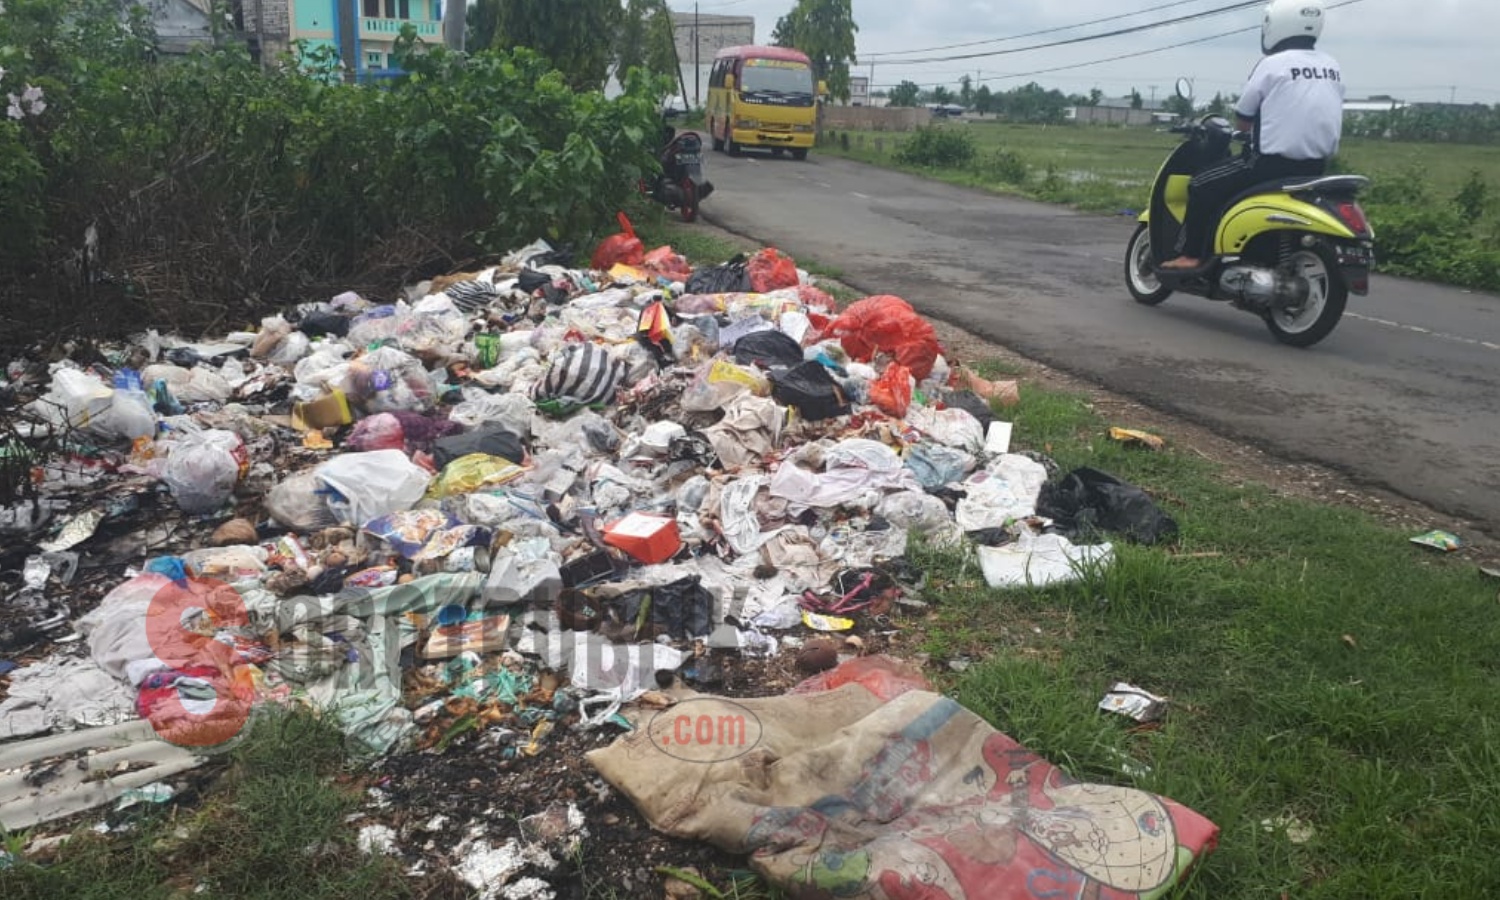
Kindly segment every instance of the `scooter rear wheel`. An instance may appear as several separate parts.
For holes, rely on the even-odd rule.
[[[1267,328],[1279,342],[1299,348],[1310,347],[1328,336],[1342,317],[1347,301],[1348,289],[1336,260],[1326,247],[1320,245],[1299,250],[1291,255],[1286,263],[1309,282],[1309,297],[1303,304],[1294,310],[1280,309],[1273,310],[1264,315]]]
[[[1124,262],[1126,286],[1135,301],[1144,305],[1157,306],[1173,293],[1171,289],[1162,286],[1155,273],[1155,261],[1151,246],[1149,225],[1141,222],[1128,243]]]

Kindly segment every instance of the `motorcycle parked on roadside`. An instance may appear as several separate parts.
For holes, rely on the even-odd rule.
[[[1374,259],[1373,232],[1355,196],[1370,180],[1358,175],[1291,177],[1261,183],[1229,200],[1213,226],[1211,255],[1203,268],[1180,272],[1158,268],[1162,262],[1173,257],[1187,208],[1189,183],[1194,175],[1229,158],[1233,143],[1249,136],[1235,133],[1226,119],[1211,115],[1170,130],[1185,137],[1164,163],[1153,184],[1149,204],[1128,244],[1125,261],[1126,287],[1137,302],[1155,307],[1175,291],[1222,301],[1263,318],[1274,338],[1291,346],[1308,347],[1326,338],[1342,317],[1349,293],[1366,296]],[[1192,90],[1185,80],[1178,80],[1178,95],[1190,100]]]
[[[661,171],[651,180],[641,182],[641,191],[659,204],[678,211],[685,222],[693,222],[697,217],[700,204],[713,192],[713,186],[705,177],[703,163],[703,145],[701,137],[691,130],[678,131],[668,123],[663,130],[663,147],[658,158]]]

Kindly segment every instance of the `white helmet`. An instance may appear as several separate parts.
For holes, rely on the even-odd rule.
[[[1319,38],[1322,32],[1325,17],[1323,0],[1272,0],[1265,9],[1261,41],[1263,53],[1270,53],[1284,40],[1301,37]]]

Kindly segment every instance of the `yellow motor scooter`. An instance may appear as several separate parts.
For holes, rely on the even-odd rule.
[[[1237,136],[1226,119],[1212,115],[1170,130],[1186,137],[1164,163],[1153,185],[1148,209],[1142,213],[1125,255],[1126,286],[1136,301],[1154,307],[1175,291],[1223,301],[1262,317],[1275,339],[1292,346],[1308,347],[1328,336],[1341,318],[1350,292],[1366,296],[1374,260],[1373,232],[1355,196],[1370,180],[1356,175],[1287,178],[1259,184],[1231,199],[1222,210],[1213,229],[1211,254],[1202,268],[1183,272],[1159,269],[1160,263],[1174,257],[1188,203],[1188,186],[1194,174],[1228,159]],[[1185,79],[1178,84],[1178,94],[1191,98]]]

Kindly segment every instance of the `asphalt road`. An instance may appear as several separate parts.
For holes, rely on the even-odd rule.
[[[987,194],[815,154],[809,160],[712,154],[705,164],[716,191],[703,210],[710,222],[842,271],[850,285],[870,293],[897,293],[922,311],[1070,373],[1294,459],[1314,460],[1450,513],[1480,520],[1491,531],[1500,530],[1500,298],[1376,275],[1368,297],[1351,297],[1345,317],[1331,337],[1307,351],[1278,345],[1257,317],[1199,298],[1175,295],[1154,309],[1133,303],[1123,284],[1123,254],[1134,220],[1076,213],[1060,207]]]

